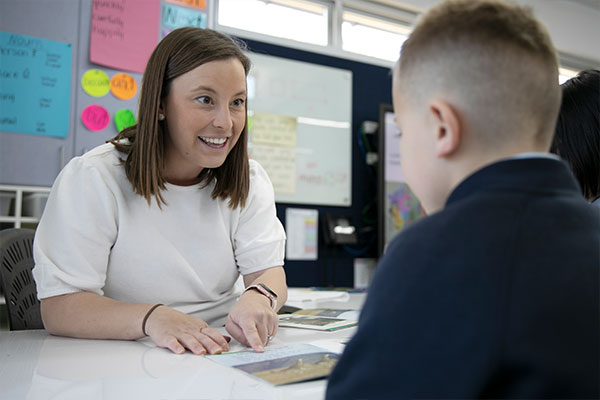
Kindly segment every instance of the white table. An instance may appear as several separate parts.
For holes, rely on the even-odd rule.
[[[193,355],[189,351],[182,355],[173,354],[168,350],[157,347],[147,338],[138,341],[92,340],[66,338],[49,335],[42,329],[28,331],[0,332],[0,399],[71,399],[75,400],[152,399],[171,400],[188,399],[312,399],[324,399],[326,384],[325,379],[277,387],[235,369],[220,365],[206,357]],[[343,343],[355,333],[355,327],[332,332],[324,332],[291,328],[280,328],[278,334],[271,342],[271,346],[295,343],[313,343],[321,341]],[[349,302],[321,302],[311,306],[359,309],[364,299],[364,294],[352,294]]]

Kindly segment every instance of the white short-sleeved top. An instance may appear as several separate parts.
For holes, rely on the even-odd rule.
[[[134,192],[120,160],[125,157],[111,144],[104,144],[81,156],[71,160],[56,179],[37,229],[34,244],[34,273],[39,299],[81,291],[89,291],[121,301],[140,303],[162,303],[211,322],[226,315],[240,293],[240,286],[235,284],[238,277],[283,264],[285,241],[285,233],[276,213],[272,184],[263,168],[256,161],[250,160],[250,188],[245,207],[232,210],[226,201],[210,198],[214,183],[202,189],[200,185],[180,186],[168,184],[162,194],[167,204],[159,208],[154,199],[150,206],[144,197]]]

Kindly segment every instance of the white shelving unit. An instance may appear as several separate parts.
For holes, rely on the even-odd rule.
[[[31,227],[35,227],[39,221],[46,200],[51,188],[50,187],[32,186],[8,185],[0,185],[0,228],[10,228]]]

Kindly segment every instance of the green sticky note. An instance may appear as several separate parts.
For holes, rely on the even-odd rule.
[[[132,111],[128,109],[122,109],[117,111],[114,117],[114,121],[118,132],[120,132],[124,129],[128,127],[132,126],[136,124],[135,117]]]

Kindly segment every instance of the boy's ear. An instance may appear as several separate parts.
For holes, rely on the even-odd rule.
[[[461,121],[457,112],[450,104],[442,100],[434,99],[430,104],[430,112],[433,119],[435,132],[436,152],[436,157],[446,157],[452,155],[458,148],[461,142],[463,136]]]

